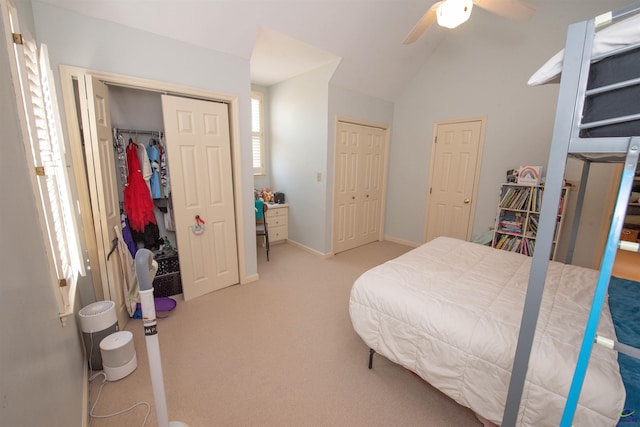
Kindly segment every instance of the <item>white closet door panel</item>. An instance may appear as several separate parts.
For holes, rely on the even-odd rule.
[[[182,175],[180,180],[176,180],[180,183],[180,191],[184,196],[184,202],[185,208],[196,209],[201,208],[202,206],[200,198],[200,188],[198,176],[199,169],[197,159],[197,153],[196,146],[180,146],[180,160]],[[172,185],[176,185],[175,179]]]
[[[378,240],[380,232],[380,211],[382,190],[381,186],[383,169],[382,168],[384,148],[384,133],[381,129],[361,126],[359,130],[362,140],[367,142],[360,149],[361,163],[362,167],[360,173],[362,174],[360,190],[360,209],[362,213],[362,219],[359,224],[359,234],[358,245],[370,243]]]
[[[208,186],[209,191],[208,196],[210,206],[224,206],[224,194],[222,186],[224,170],[222,163],[223,152],[222,154],[219,148],[215,147],[209,147],[207,150],[207,159],[209,175],[208,176],[209,181]]]
[[[168,158],[171,171],[176,228],[187,232],[177,234],[184,298],[188,300],[239,282],[235,216],[232,179],[231,152],[227,104],[163,95],[162,99]],[[191,229],[198,216],[204,221],[204,232],[196,235]]]
[[[360,176],[359,171],[359,148],[360,142],[358,133],[346,128],[340,130],[338,136],[338,143],[336,149],[336,181],[334,195],[334,252],[340,252],[357,246],[358,234],[357,230],[358,218],[358,210],[357,201],[359,197],[358,189]]]
[[[381,202],[386,150],[384,129],[339,122],[337,131],[335,184],[334,191],[334,244],[333,251],[336,253],[378,240],[380,236]]]
[[[113,300],[116,304],[119,327],[123,329],[129,318],[129,314],[124,296],[125,283],[127,279],[124,275],[120,256],[113,254],[107,259],[113,241],[117,236],[117,230],[121,230],[120,208],[116,174],[115,155],[113,147],[110,118],[108,107],[109,103],[108,86],[86,74],[83,79],[79,79],[80,93],[86,94],[86,98],[80,97],[81,110],[85,147],[88,169],[94,171],[89,177],[90,190],[92,201],[92,213],[94,220],[99,257],[100,270],[105,298]]]
[[[184,233],[188,239],[189,245],[188,249],[191,255],[185,264],[180,259],[181,271],[181,275],[184,276],[185,272],[184,266],[186,265],[190,267],[190,275],[192,279],[192,284],[197,288],[199,288],[206,285],[208,280],[207,267],[208,262],[205,258],[206,254],[210,252],[207,247],[207,240],[193,233],[191,227],[184,229]]]

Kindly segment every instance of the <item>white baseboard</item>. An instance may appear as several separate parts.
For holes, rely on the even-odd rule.
[[[245,276],[241,282],[241,284],[246,284],[254,282],[258,280],[259,280],[259,274],[256,273],[256,274]]]
[[[293,246],[297,247],[315,255],[325,259],[333,257],[334,255],[332,252],[328,253],[323,253],[297,242],[291,240],[287,240],[287,243],[291,244]]]
[[[415,248],[422,245],[422,243],[418,243],[401,239],[396,238],[391,236],[384,236],[384,240],[403,245],[408,246]]]

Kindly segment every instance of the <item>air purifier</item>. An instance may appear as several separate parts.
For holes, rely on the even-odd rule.
[[[108,300],[93,303],[86,306],[79,311],[79,315],[84,344],[90,369],[94,371],[98,371],[103,369],[101,353],[99,349],[99,345],[102,340],[113,333],[118,331],[117,316],[115,306],[115,302]]]
[[[107,381],[116,381],[125,377],[135,370],[137,366],[137,359],[134,345],[133,344],[133,334],[128,331],[120,331],[112,334],[103,339],[100,343],[100,351],[103,363],[103,370],[106,376]]]

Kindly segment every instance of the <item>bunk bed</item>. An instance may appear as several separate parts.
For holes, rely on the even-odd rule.
[[[408,321],[394,321],[394,314],[409,319],[402,310],[424,311],[416,301],[429,304],[421,297],[440,280],[451,285],[439,292],[453,292],[452,272],[460,268],[428,263],[434,270],[423,269],[425,262],[400,260],[401,268],[395,272],[387,266],[380,266],[353,285],[350,311],[354,327],[371,349],[369,368],[375,351],[417,372],[428,381],[436,382],[438,388],[475,411],[479,418],[488,418],[505,427],[520,425],[555,425],[570,427],[575,419],[576,425],[615,425],[625,398],[618,395],[609,402],[606,390],[595,397],[591,391],[593,376],[599,374],[601,358],[617,358],[616,351],[639,358],[640,350],[616,341],[615,334],[607,326],[611,321],[606,297],[614,260],[619,248],[640,252],[640,244],[619,241],[640,150],[640,58],[640,4],[568,26],[565,49],[549,61],[533,83],[555,82],[561,74],[552,142],[547,168],[545,195],[540,215],[535,251],[526,275],[519,321],[516,325],[517,335],[514,353],[509,346],[497,352],[490,351],[491,338],[504,332],[499,330],[489,336],[484,355],[472,355],[484,361],[494,358],[509,377],[506,399],[496,408],[469,401],[461,389],[476,390],[478,385],[460,386],[458,380],[441,381],[440,374],[448,369],[447,352],[433,358],[422,348],[414,360],[396,347],[399,342],[411,343],[415,338]],[[578,329],[579,349],[569,357],[569,367],[562,368],[561,384],[548,382],[564,403],[564,409],[551,422],[542,418],[530,424],[531,387],[531,383],[549,381],[547,377],[540,376],[538,366],[541,337],[548,332],[545,320],[549,318],[545,287],[556,280],[557,265],[549,259],[568,156],[583,161],[582,177],[576,201],[576,211],[570,236],[567,264],[571,263],[591,163],[623,163],[622,177],[600,269],[595,278],[582,281],[590,286],[588,306]],[[439,317],[445,320],[437,325],[456,323],[450,316],[453,304],[448,311],[434,310],[435,316],[424,315],[411,321],[433,329]],[[505,383],[479,389],[475,401],[502,399]],[[608,405],[609,421],[590,422],[582,413],[599,404]],[[410,290],[400,302],[395,291],[382,290],[399,282]],[[421,287],[410,281],[415,276],[437,274],[442,276],[426,280]],[[446,331],[448,340],[468,334],[469,330],[455,328]],[[445,373],[467,382],[473,372],[464,370]],[[543,399],[537,402],[539,412],[545,412],[548,402]],[[455,294],[461,301],[478,292],[469,290],[468,294]],[[620,371],[609,374],[615,384]],[[372,293],[362,290],[367,287],[380,288]],[[501,254],[494,257],[500,265],[504,264]],[[392,343],[387,332],[398,335]],[[563,278],[563,287],[574,285]],[[466,311],[478,311],[471,304]],[[567,369],[574,371],[568,378],[565,374]],[[574,342],[575,332],[566,339]],[[501,418],[495,410],[505,410]],[[478,350],[469,346],[468,354]],[[412,250],[408,258],[417,257]],[[540,323],[546,326],[536,332]],[[604,346],[593,347],[596,341]]]
[[[616,351],[638,357],[640,351],[617,341],[614,335],[604,337],[597,333],[598,325],[607,307],[607,291],[616,254],[619,248],[639,252],[640,244],[619,241],[625,214],[632,188],[640,148],[640,74],[640,3],[620,10],[606,13],[592,19],[570,25],[564,50],[548,61],[531,79],[530,83],[544,83],[555,80],[557,75],[561,75],[552,143],[548,162],[545,195],[540,217],[536,251],[533,258],[518,340],[502,423],[506,427],[515,426],[520,415],[519,409],[528,370],[547,273],[555,221],[555,208],[560,199],[567,157],[583,160],[583,170],[576,206],[576,212],[570,237],[567,263],[571,262],[577,234],[590,166],[594,162],[623,163],[623,171],[607,240],[577,361],[560,423],[561,427],[571,427],[594,352],[594,342]]]

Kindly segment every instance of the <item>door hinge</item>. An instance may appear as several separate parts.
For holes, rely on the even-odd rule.
[[[432,194],[432,187],[430,187],[429,192],[429,194]]]
[[[66,278],[62,278],[64,279],[59,279],[59,287],[62,288],[67,286],[67,282]]]
[[[437,141],[438,139],[436,135],[434,143],[438,144],[437,143]]]
[[[13,42],[16,44],[22,45],[23,43],[23,39],[21,34],[19,33],[12,33]]]
[[[35,169],[36,176],[44,176],[46,175],[45,170],[46,169],[42,166],[36,166]]]

